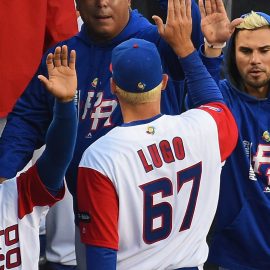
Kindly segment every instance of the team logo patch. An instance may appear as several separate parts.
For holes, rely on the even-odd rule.
[[[90,223],[91,221],[91,215],[89,213],[85,212],[79,212],[77,215],[79,221],[83,222],[84,223]]]
[[[206,108],[217,112],[221,112],[222,110],[222,109],[215,107],[206,105],[203,105],[199,107],[202,108]]]
[[[139,82],[137,86],[138,89],[142,91],[145,89],[146,85],[144,83],[140,82]]]
[[[92,87],[96,88],[96,87],[98,83],[98,78],[95,78],[92,82],[92,84],[91,82]]]
[[[270,187],[268,185],[266,188],[265,186],[264,193],[270,193]]]
[[[146,133],[149,134],[154,135],[155,133],[155,128],[153,126],[149,126],[148,128],[147,126],[147,130]]]
[[[269,142],[270,142],[270,135],[268,131],[264,131],[262,137],[264,141]]]

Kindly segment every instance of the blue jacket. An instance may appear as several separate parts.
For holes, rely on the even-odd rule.
[[[269,97],[265,99],[258,99],[247,94],[234,86],[227,80],[222,80],[218,83],[227,106],[231,109],[237,123],[239,131],[239,137],[237,145],[233,153],[227,160],[222,170],[219,202],[214,227],[210,248],[209,261],[231,270],[266,270],[270,269],[270,236],[269,232],[270,224],[270,184],[269,180],[270,158],[270,137],[268,137],[270,130],[270,101]],[[209,59],[203,57],[206,65],[216,79],[218,78],[222,57]]]
[[[62,45],[66,44],[70,50],[75,49],[77,53],[77,60],[76,65],[78,80],[78,90],[76,99],[77,105],[79,122],[77,139],[74,156],[66,175],[67,185],[74,196],[76,192],[76,188],[77,166],[84,151],[88,146],[115,126],[122,123],[122,119],[119,107],[115,96],[111,94],[110,87],[110,81],[111,73],[109,68],[111,60],[111,52],[114,47],[123,41],[133,37],[142,38],[155,43],[161,55],[163,63],[164,72],[169,74],[170,78],[167,89],[163,94],[161,107],[163,113],[170,114],[178,114],[182,111],[184,92],[181,88],[182,82],[180,82],[184,77],[178,59],[169,46],[162,40],[157,31],[157,27],[153,25],[145,18],[135,10],[130,12],[130,20],[124,30],[114,39],[104,44],[95,44],[89,37],[84,26],[79,34],[57,45]],[[18,101],[8,118],[8,122],[0,140],[0,175],[9,178],[13,176],[27,164],[31,157],[34,150],[44,144],[45,134],[52,117],[53,101],[53,97],[44,88],[35,75],[24,93]],[[201,42],[201,32],[196,32],[200,23],[200,18],[197,5],[193,3],[193,14],[194,18],[193,25],[193,36],[197,36],[198,47]],[[39,68],[36,74],[47,74],[46,68],[45,55]],[[49,52],[54,51],[53,47]]]

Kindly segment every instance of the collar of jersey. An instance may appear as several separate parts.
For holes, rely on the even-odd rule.
[[[126,127],[140,125],[146,124],[155,120],[161,117],[163,114],[161,114],[161,113],[153,117],[146,119],[142,120],[134,121],[128,123],[124,123],[120,126],[122,127]]]

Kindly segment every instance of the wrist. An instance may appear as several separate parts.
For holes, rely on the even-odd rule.
[[[192,42],[190,41],[189,43],[185,44],[183,44],[178,48],[174,50],[177,56],[183,58],[187,56],[192,53],[195,49]]]
[[[222,56],[222,49],[215,49],[208,47],[205,43],[201,48],[202,53],[205,57],[210,58],[215,58],[220,56],[221,54]]]
[[[225,47],[226,46],[226,42],[222,43],[216,43],[212,44],[208,42],[206,38],[204,36],[204,42],[206,46],[212,49],[221,49]]]

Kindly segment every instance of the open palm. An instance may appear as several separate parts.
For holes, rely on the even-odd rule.
[[[42,75],[37,76],[44,84],[49,92],[50,92],[57,98],[61,101],[65,102],[69,101],[73,99],[76,92],[77,84],[77,77],[75,68],[76,54],[73,49],[70,53],[69,61],[68,58],[68,49],[66,45],[56,48],[54,54],[48,54],[46,62],[47,66],[49,79]]]
[[[157,25],[160,36],[170,45],[178,56],[184,57],[189,54],[194,50],[194,47],[191,40],[192,25],[191,6],[191,0],[168,0],[168,9],[166,22],[164,25],[161,18],[155,15],[152,17]]]
[[[242,19],[239,18],[234,20],[231,23],[228,17],[222,0],[206,0],[204,5],[203,0],[199,0],[199,7],[201,15],[201,28],[204,35],[208,42],[212,44],[218,43],[222,43],[228,40],[231,36],[235,29],[238,24],[242,22]]]

